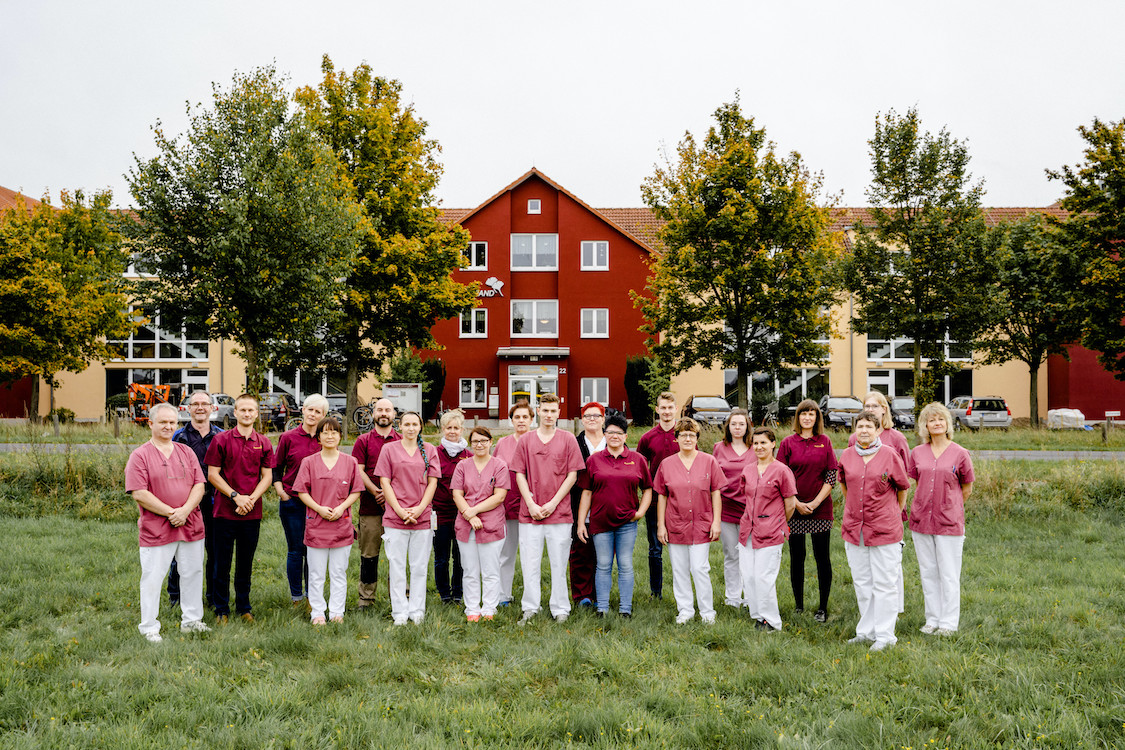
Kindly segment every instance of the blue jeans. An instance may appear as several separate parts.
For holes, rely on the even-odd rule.
[[[292,601],[298,601],[306,597],[308,575],[306,555],[306,548],[304,543],[306,507],[295,494],[290,501],[279,501],[279,514],[288,548],[286,568]]]
[[[596,555],[595,586],[598,612],[607,612],[609,608],[610,589],[612,582],[612,568],[613,560],[616,554],[618,569],[619,609],[620,613],[631,613],[634,584],[633,553],[639,526],[635,520],[613,530],[596,534],[592,538]]]

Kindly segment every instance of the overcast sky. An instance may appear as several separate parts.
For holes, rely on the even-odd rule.
[[[878,112],[917,106],[925,128],[968,140],[973,175],[984,180],[988,206],[1044,206],[1062,197],[1060,185],[1047,180],[1043,170],[1080,161],[1082,144],[1075,129],[1096,117],[1117,121],[1125,116],[1125,3],[1119,0],[1055,2],[753,2],[383,2],[199,1],[182,3],[69,0],[5,3],[0,31],[0,184],[36,197],[66,189],[113,189],[115,206],[132,204],[124,175],[137,157],[155,156],[151,128],[159,119],[172,135],[185,129],[185,102],[210,103],[212,81],[228,88],[233,74],[273,62],[295,87],[319,82],[323,53],[348,72],[364,60],[380,75],[396,78],[443,148],[444,176],[438,192],[444,207],[475,207],[533,165],[595,207],[642,206],[639,185],[687,130],[703,135],[714,110],[740,91],[743,108],[783,151],[797,150],[845,205],[865,205],[870,172],[867,144]]]

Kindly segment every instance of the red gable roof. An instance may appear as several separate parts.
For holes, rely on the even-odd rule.
[[[42,202],[26,196],[19,192],[0,186],[0,211],[3,211],[15,208],[22,203],[29,209],[34,209]]]

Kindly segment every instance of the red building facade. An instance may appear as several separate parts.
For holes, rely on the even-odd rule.
[[[562,418],[575,418],[582,404],[593,400],[627,412],[624,374],[627,357],[646,353],[646,336],[638,331],[644,320],[633,304],[630,292],[644,290],[651,248],[633,227],[620,220],[621,210],[598,210],[590,207],[534,168],[478,207],[469,211],[445,210],[446,219],[460,223],[473,237],[467,252],[469,266],[454,273],[459,282],[480,282],[478,306],[459,318],[438,322],[432,332],[444,350],[423,352],[422,357],[444,359],[448,376],[442,396],[444,407],[461,407],[468,417],[506,418],[510,405],[526,397],[534,403],[546,392],[560,396]]]

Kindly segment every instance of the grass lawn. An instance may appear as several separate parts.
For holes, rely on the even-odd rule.
[[[178,611],[161,610],[165,643],[150,645],[136,632],[139,567],[132,505],[99,484],[108,474],[79,474],[88,500],[45,515],[66,491],[34,501],[12,476],[0,477],[0,529],[7,546],[0,577],[0,747],[552,747],[559,746],[856,748],[1122,747],[1125,740],[1125,468],[1113,463],[1042,464],[980,461],[965,550],[961,632],[950,638],[921,636],[922,600],[912,546],[905,549],[906,613],[898,621],[899,645],[879,655],[847,644],[858,616],[838,530],[832,539],[835,580],[827,625],[794,613],[786,553],[778,585],[785,630],[777,635],[756,632],[746,618],[722,605],[716,625],[675,626],[668,571],[665,601],[649,600],[643,542],[637,546],[637,593],[633,620],[577,613],[563,626],[541,616],[522,629],[510,607],[493,623],[467,624],[461,612],[431,596],[424,625],[392,628],[383,585],[375,612],[356,614],[351,591],[344,625],[315,630],[290,607],[284,576],[284,543],[274,501],[268,505],[254,573],[255,626],[238,622],[208,634],[185,636],[178,632]],[[714,589],[722,591],[721,553],[716,543],[711,557]],[[809,555],[805,597],[815,603],[815,566]],[[349,581],[354,589],[359,559],[353,552]]]

